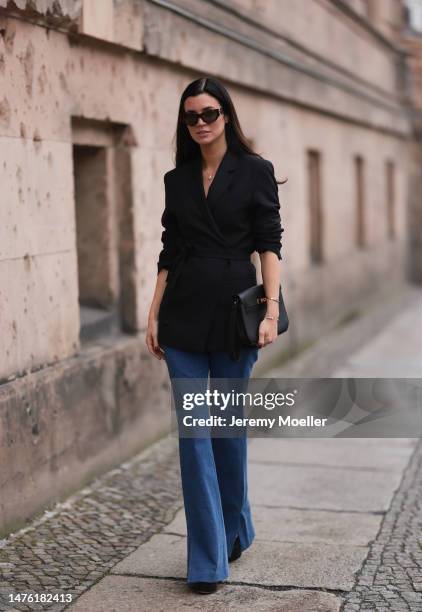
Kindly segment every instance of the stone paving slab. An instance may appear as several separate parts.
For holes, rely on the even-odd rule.
[[[271,508],[255,505],[252,511],[257,540],[287,542],[338,544],[365,546],[372,540],[379,529],[382,518],[380,515],[345,512],[317,511],[304,509],[276,508]],[[186,535],[186,524],[184,507],[176,515],[173,521],[163,529],[163,533]]]
[[[401,478],[400,472],[391,470],[387,472],[328,467],[317,467],[309,465],[299,466],[280,464],[263,464],[251,462],[248,467],[249,481],[249,498],[252,505],[279,506],[288,507],[369,512],[384,512],[388,509],[392,495],[399,485]]]
[[[350,355],[346,362],[333,372],[332,377],[358,377],[411,378],[422,378],[422,327],[420,323],[422,300],[415,306],[397,314],[386,328],[378,333],[376,337],[357,351]],[[397,350],[397,338],[400,338],[400,351]]]
[[[342,601],[340,597],[330,593],[308,590],[269,590],[253,586],[225,584],[221,585],[217,593],[203,597],[191,592],[183,581],[117,576],[108,576],[67,608],[73,612],[150,612],[166,612],[171,609],[180,612],[188,612],[192,610],[206,610],[210,612],[220,612],[225,609],[234,612],[246,612],[247,610],[255,612],[338,612]]]
[[[253,544],[235,563],[230,565],[230,575],[227,580],[241,583],[274,586],[293,586],[311,588],[310,587],[349,591],[354,584],[353,574],[358,571],[368,552],[366,547],[339,545],[305,544],[285,542],[271,542],[255,540]],[[186,578],[186,538],[181,536],[161,533],[155,535],[148,541],[114,567],[110,573],[119,574],[174,578]]]
[[[355,356],[362,346],[369,346],[378,333],[390,332],[394,339],[394,349],[396,357],[398,353],[408,354],[410,342],[418,349],[421,345],[419,335],[404,338],[395,334],[395,328],[390,326],[397,317],[414,318],[416,313],[416,324],[419,330],[418,315],[421,310],[422,292],[420,288],[408,283],[403,283],[402,287],[395,287],[392,294],[391,287],[387,287],[384,297],[378,292],[367,300],[361,301],[360,315],[346,324],[338,326],[326,333],[310,347],[280,365],[277,365],[278,343],[265,347],[263,356],[254,368],[254,376],[290,378],[301,377],[310,378],[347,377],[346,371],[341,369],[351,356]],[[362,377],[382,377],[391,375],[383,365],[385,355],[375,356],[380,367],[365,370]],[[356,370],[352,374],[349,368],[350,376],[357,377]],[[419,365],[420,356],[417,350],[416,356]],[[422,371],[418,364],[415,369]],[[264,357],[266,350],[269,357]],[[273,353],[272,359],[269,353]]]
[[[418,440],[413,438],[386,439],[380,438],[346,438],[342,439],[322,438],[312,440],[300,438],[291,439],[269,438],[256,438],[250,441],[248,448],[249,462],[262,462],[292,464],[307,464],[323,466],[378,469],[384,471],[397,470],[401,472],[406,466]]]

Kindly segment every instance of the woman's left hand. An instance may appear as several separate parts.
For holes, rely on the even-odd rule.
[[[263,318],[259,326],[259,336],[258,343],[259,349],[274,341],[278,337],[277,330],[277,319],[269,319]]]

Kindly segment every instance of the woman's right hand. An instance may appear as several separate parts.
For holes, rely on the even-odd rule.
[[[146,335],[146,342],[149,352],[155,357],[160,360],[164,358],[164,352],[158,344],[158,315],[166,285],[168,272],[167,268],[162,268],[158,274],[156,285],[148,316],[148,325]]]
[[[148,318],[148,325],[146,335],[146,342],[149,352],[155,357],[160,360],[164,359],[164,351],[159,347],[157,338],[158,332],[158,320],[152,317]]]

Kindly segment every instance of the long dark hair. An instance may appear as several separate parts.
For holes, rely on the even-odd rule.
[[[229,120],[225,125],[225,132],[227,145],[228,149],[236,154],[246,153],[262,157],[261,155],[255,152],[242,131],[233,102],[227,90],[221,82],[214,77],[203,77],[193,81],[186,87],[181,96],[179,107],[176,132],[175,137],[176,144],[175,151],[175,163],[176,167],[201,156],[200,146],[192,138],[186,126],[182,121],[184,112],[184,103],[187,97],[198,95],[202,93],[207,93],[218,100],[225,114]],[[283,185],[287,180],[276,182]]]

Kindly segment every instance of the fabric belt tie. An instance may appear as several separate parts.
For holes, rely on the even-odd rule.
[[[251,254],[250,252],[243,251],[232,251],[228,249],[217,250],[214,248],[199,247],[191,242],[186,241],[180,248],[180,252],[175,259],[173,264],[167,275],[167,287],[174,287],[183,267],[184,263],[190,256],[208,258],[216,258],[230,260],[250,260]]]

